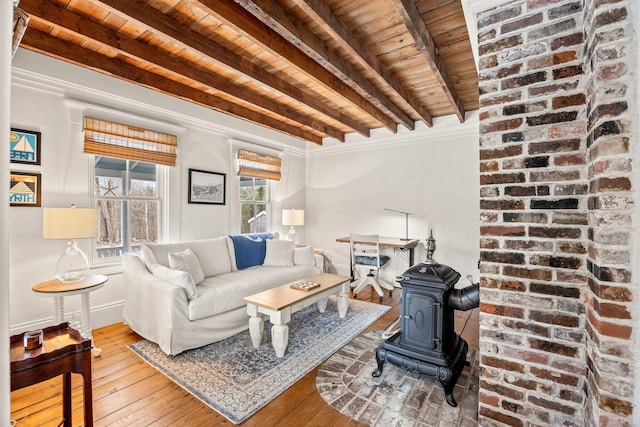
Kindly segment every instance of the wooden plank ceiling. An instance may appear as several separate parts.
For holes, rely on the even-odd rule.
[[[463,121],[466,111],[478,109],[478,86],[476,70],[460,0],[20,0],[19,7],[30,15],[28,28],[21,42],[22,47],[76,64],[220,111],[317,144],[330,137],[344,142],[346,134],[353,133],[369,136],[372,129],[385,128],[394,133],[402,126],[412,130],[420,120],[431,127],[433,118],[453,114]]]

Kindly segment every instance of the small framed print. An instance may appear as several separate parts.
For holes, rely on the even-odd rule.
[[[41,174],[35,173],[11,172],[10,175],[10,187],[9,192],[10,202],[10,206],[41,207]]]
[[[41,132],[12,128],[10,134],[10,162],[13,163],[40,165],[41,163],[40,155],[41,151]]]
[[[203,204],[225,205],[226,174],[193,169],[189,169],[189,184],[188,203]]]

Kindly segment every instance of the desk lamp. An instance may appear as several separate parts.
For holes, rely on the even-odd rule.
[[[43,208],[43,239],[67,239],[69,244],[58,260],[55,271],[55,277],[63,283],[82,281],[89,273],[89,267],[87,258],[77,245],[77,239],[97,237],[98,232],[97,209],[87,208],[76,208],[74,204],[69,208]]]
[[[411,215],[410,213],[402,211],[392,209],[384,208],[384,210],[399,213],[405,215],[405,238],[400,240],[410,241],[408,240],[412,240],[408,238],[408,216]]]
[[[299,225],[299,226],[304,225],[304,210],[298,210],[293,209],[289,210],[282,210],[282,221],[283,225],[290,225],[291,227],[289,232],[287,236],[287,240],[291,241],[298,242],[298,238],[294,226]]]

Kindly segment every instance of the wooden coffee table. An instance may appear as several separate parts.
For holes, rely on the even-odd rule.
[[[247,313],[251,316],[249,320],[249,329],[252,342],[256,349],[261,345],[264,328],[264,316],[268,316],[272,326],[271,333],[273,345],[277,358],[283,357],[288,344],[288,335],[289,329],[287,324],[290,320],[292,314],[312,304],[317,302],[319,311],[325,313],[328,295],[337,294],[337,305],[340,318],[345,318],[348,308],[348,294],[351,277],[323,273],[321,274],[290,283],[256,294],[243,298],[243,300],[247,305]],[[308,290],[292,289],[291,285],[300,282],[317,283],[321,286]]]

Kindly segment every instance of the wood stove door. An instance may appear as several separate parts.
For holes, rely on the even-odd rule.
[[[401,323],[402,339],[403,343],[410,346],[418,349],[431,350],[436,350],[440,342],[440,337],[438,332],[440,329],[440,312],[442,308],[435,296],[419,292],[412,292],[404,295],[404,302],[401,315]]]

